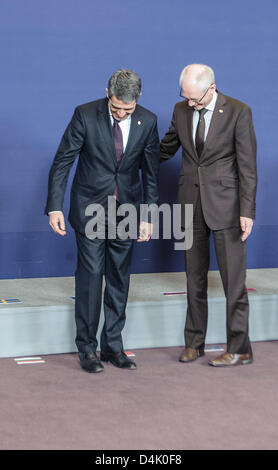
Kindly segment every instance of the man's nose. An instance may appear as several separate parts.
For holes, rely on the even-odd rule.
[[[126,112],[123,110],[118,110],[118,115],[121,119],[122,118],[125,116]]]

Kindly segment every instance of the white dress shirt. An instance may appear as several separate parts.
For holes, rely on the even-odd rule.
[[[214,110],[218,94],[215,90],[212,99],[209,104],[204,108],[208,110],[204,115],[205,125],[205,131],[204,140],[205,142],[207,136],[210,124]],[[193,138],[195,144],[195,141],[196,131],[199,119],[199,111],[195,110],[194,109],[193,117],[192,126]]]
[[[127,115],[129,116],[125,119],[120,121],[118,121],[118,123],[121,129],[123,138],[123,150],[125,151],[129,135],[130,128],[131,122],[131,115]],[[114,119],[110,110],[109,104],[108,103],[109,114],[112,127],[113,127],[114,121]]]

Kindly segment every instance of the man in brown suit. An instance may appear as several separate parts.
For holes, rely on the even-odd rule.
[[[246,272],[246,239],[250,235],[255,215],[255,200],[257,180],[256,169],[256,139],[253,126],[251,110],[246,104],[222,94],[216,89],[214,73],[210,67],[200,64],[191,64],[183,69],[180,78],[181,96],[185,99],[175,105],[171,125],[161,143],[161,161],[165,161],[173,157],[182,145],[182,167],[179,178],[178,201],[182,204],[193,204],[193,246],[185,252],[187,282],[188,304],[185,328],[185,348],[180,357],[180,362],[191,362],[204,354],[204,349],[208,315],[207,294],[207,277],[209,266],[209,238],[212,231],[218,264],[226,298],[227,351],[208,363],[214,366],[226,366],[252,363],[253,357],[248,332],[249,303],[245,284]]]

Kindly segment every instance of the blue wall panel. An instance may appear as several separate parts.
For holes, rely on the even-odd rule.
[[[217,87],[224,93],[246,102],[252,107],[258,142],[258,160],[259,182],[257,203],[258,211],[253,234],[248,243],[248,268],[278,267],[278,198],[277,113],[278,89],[276,81],[278,66],[276,47],[278,40],[278,4],[276,0],[251,0],[227,2],[220,0],[191,2],[186,0],[138,0],[107,0],[103,3],[93,0],[0,0],[0,44],[1,83],[0,144],[1,153],[0,216],[0,278],[39,277],[74,275],[76,252],[72,230],[63,240],[50,231],[47,218],[43,213],[46,197],[48,172],[60,139],[76,105],[104,96],[108,78],[119,67],[134,69],[143,78],[143,92],[140,103],[158,115],[160,137],[167,130],[175,102],[179,100],[178,76],[184,65],[194,62],[209,63],[215,70]],[[154,241],[146,245],[136,245],[133,258],[132,272],[183,271],[183,253],[173,251],[172,241]],[[179,151],[176,157],[162,166],[160,175],[161,201],[176,201],[177,179],[181,159]],[[211,269],[217,268],[214,252],[211,261]],[[65,201],[65,213],[68,212],[68,190]]]

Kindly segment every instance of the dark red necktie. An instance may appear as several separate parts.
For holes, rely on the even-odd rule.
[[[123,138],[121,129],[118,122],[114,118],[113,130],[114,140],[116,152],[116,157],[118,165],[119,165],[121,160],[123,156]],[[114,193],[114,195],[119,202],[118,193],[118,187],[116,186]]]

